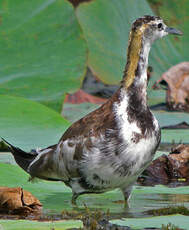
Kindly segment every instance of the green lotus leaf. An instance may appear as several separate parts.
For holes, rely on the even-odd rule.
[[[0,94],[4,94],[20,96],[40,102],[53,108],[60,111],[63,100],[63,95],[67,92],[73,92],[79,88],[86,69],[86,45],[79,25],[76,19],[74,9],[68,1],[40,0],[21,1],[17,0],[14,1],[2,0],[0,8],[1,19],[0,34],[0,57],[1,61],[0,66]]]
[[[173,112],[157,111],[153,111],[154,114],[159,122],[159,123],[161,127],[166,126],[175,125],[183,122],[187,122],[189,125],[189,117],[188,113],[180,112]],[[189,129],[162,129],[162,135],[161,142],[166,143],[189,143]]]
[[[41,222],[37,221],[21,220],[1,220],[0,223],[0,229],[11,230],[21,230],[19,229],[28,230],[49,230],[53,229],[60,230],[64,230],[74,228],[81,228],[83,225],[81,221],[77,220],[71,220],[57,221]]]
[[[165,1],[159,0],[153,1],[149,0],[148,2],[150,3],[152,7],[161,17],[165,18],[166,22],[170,24],[173,27],[178,28],[183,32],[183,36],[177,37],[171,37],[171,39],[173,43],[178,50],[182,55],[183,60],[188,60],[188,51],[189,53],[188,46],[188,42],[189,34],[188,27],[189,19],[188,17],[189,5],[187,0],[181,0],[183,1],[175,0],[174,1],[170,0]]]
[[[21,148],[28,150],[38,147],[46,147],[53,144],[57,143],[59,139],[70,124],[67,120],[66,120],[59,114],[53,110],[39,103],[28,100],[23,98],[10,96],[0,95],[0,137],[4,138],[11,143]]]
[[[64,103],[63,112],[62,110],[62,115],[71,122],[74,122],[78,120],[99,107],[100,106],[96,104],[88,103],[74,104]]]

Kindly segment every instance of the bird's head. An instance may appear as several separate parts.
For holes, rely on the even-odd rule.
[[[122,81],[126,88],[130,88],[128,87],[133,83],[135,78],[136,72],[140,70],[140,75],[146,70],[148,62],[148,56],[151,45],[156,39],[161,38],[169,34],[182,35],[182,34],[183,33],[176,29],[166,26],[162,19],[160,17],[154,16],[148,16],[148,15],[137,19],[136,20],[132,25],[131,32],[130,32],[128,49],[127,56],[127,62],[126,67],[124,73],[124,79],[126,79]],[[144,63],[138,63],[140,62],[138,61],[142,62]],[[143,69],[140,68],[142,67]]]
[[[156,39],[161,38],[169,34],[180,35],[182,35],[182,32],[174,28],[171,28],[165,25],[165,24],[161,18],[156,16],[150,16],[146,15],[146,16],[139,18],[133,23],[131,33],[133,33],[138,34],[138,35],[143,37],[143,38],[151,43],[156,40]]]

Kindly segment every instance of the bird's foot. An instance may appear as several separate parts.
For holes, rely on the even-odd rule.
[[[126,209],[130,208],[130,206],[129,201],[131,196],[132,186],[128,187],[123,189],[122,190],[124,197],[124,206]]]

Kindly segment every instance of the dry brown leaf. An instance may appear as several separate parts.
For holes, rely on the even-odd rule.
[[[167,105],[170,110],[174,110],[185,111],[189,112],[189,62],[182,62],[172,67],[162,75],[160,79],[155,83],[154,88],[159,84],[167,84],[166,101]]]
[[[105,102],[106,102],[107,99],[105,99],[91,95],[87,93],[80,89],[81,90],[79,90],[73,94],[67,94],[64,102],[73,104],[90,103],[97,104],[101,104]]]
[[[175,170],[179,173],[176,173],[182,178],[189,178],[189,145],[180,144],[169,154],[169,158],[171,162],[174,167],[173,170]]]
[[[144,171],[138,181],[141,184],[146,185],[165,184],[169,184],[175,181],[176,182],[181,181],[185,182],[189,182],[189,145],[180,144],[172,150],[169,154],[170,155],[163,155],[153,161],[152,162]]]
[[[34,197],[31,193],[19,187],[15,188],[4,187],[0,187],[0,212],[12,214],[16,213],[17,214],[27,214],[33,212],[40,211],[42,207],[42,205],[38,199]]]

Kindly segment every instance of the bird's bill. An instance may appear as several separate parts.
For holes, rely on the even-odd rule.
[[[169,33],[170,34],[178,35],[182,35],[184,34],[180,31],[174,28],[168,27],[166,27],[165,32]]]

